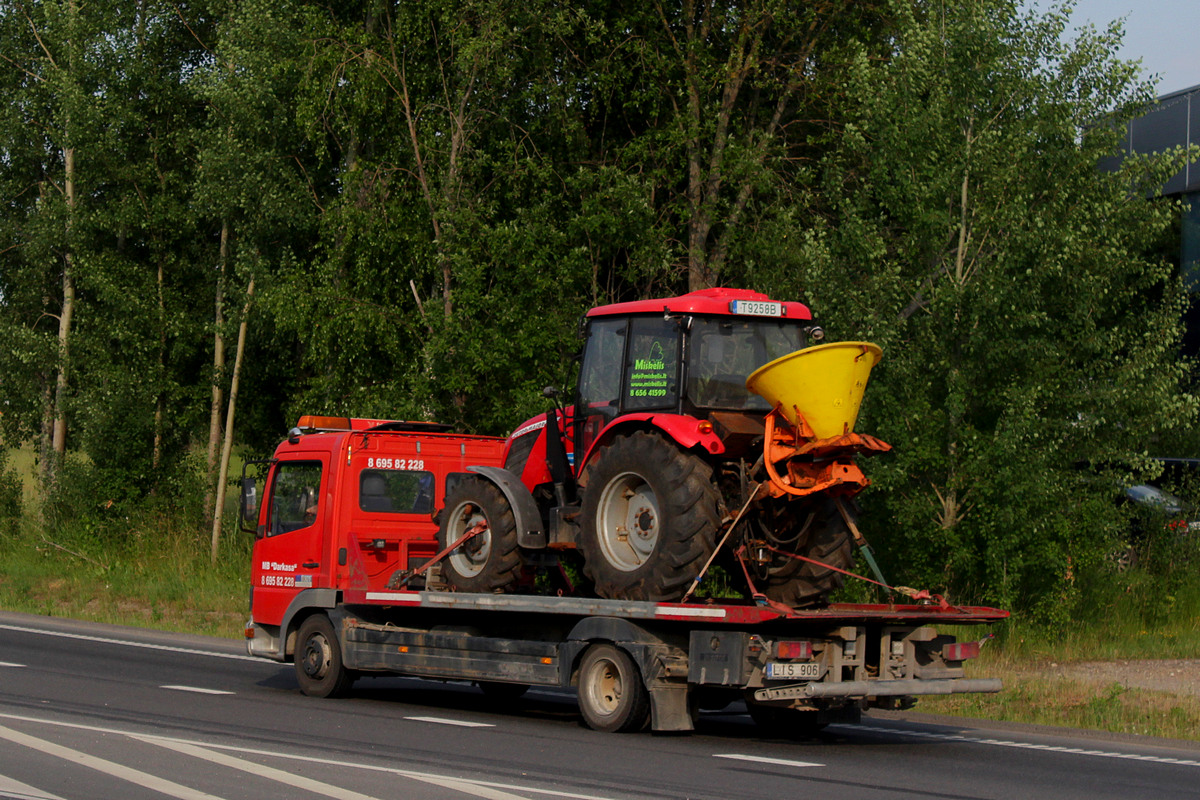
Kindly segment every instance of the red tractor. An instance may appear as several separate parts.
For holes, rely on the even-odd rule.
[[[853,541],[863,544],[855,526],[853,496],[869,483],[853,460],[856,454],[888,450],[888,444],[852,431],[870,368],[880,359],[879,347],[856,342],[811,346],[823,337],[806,306],[743,290],[710,289],[672,298],[615,304],[590,310],[583,319],[584,350],[574,403],[523,423],[508,439],[504,468],[479,467],[447,497],[438,536],[443,549],[464,540],[442,564],[443,579],[463,591],[508,591],[516,587],[526,563],[545,558],[536,552],[578,548],[595,593],[606,598],[664,601],[686,598],[718,555],[727,569],[745,577],[753,595],[793,607],[817,604],[838,585],[853,559]]]

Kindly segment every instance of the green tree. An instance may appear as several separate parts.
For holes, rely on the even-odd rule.
[[[3,151],[7,169],[5,220],[9,269],[5,269],[4,303],[15,313],[6,316],[20,348],[11,355],[23,363],[43,362],[34,379],[36,386],[14,379],[8,386],[35,389],[40,416],[35,424],[27,418],[9,423],[25,432],[38,429],[43,480],[49,485],[65,451],[77,274],[80,266],[79,218],[81,196],[78,158],[79,146],[95,135],[96,105],[84,102],[98,84],[95,72],[85,55],[99,38],[100,22],[82,11],[75,0],[37,4],[10,2],[0,7],[0,24],[3,28],[4,83],[11,101],[5,110]],[[30,410],[28,394],[13,410]],[[52,320],[58,323],[52,333],[46,323]]]
[[[842,336],[869,337],[884,345],[885,355],[869,394],[866,426],[895,445],[895,454],[871,465],[881,487],[871,497],[877,542],[904,575],[973,599],[1059,609],[1077,568],[1101,554],[1119,522],[1112,506],[1118,482],[1134,474],[1171,429],[1195,422],[1195,399],[1181,391],[1187,369],[1178,356],[1183,297],[1173,267],[1152,257],[1179,208],[1144,197],[1178,166],[1178,157],[1133,162],[1117,173],[1102,172],[1097,164],[1116,152],[1122,124],[1153,96],[1132,65],[1115,58],[1120,32],[1085,30],[1073,42],[1063,43],[1067,11],[1023,15],[1008,0],[974,0],[959,4],[895,2],[890,9],[896,25],[884,51],[865,49],[847,77],[843,124],[822,161],[821,214],[809,225],[783,213],[774,231],[797,245],[790,258],[780,250],[780,266],[792,265],[801,280],[791,283]]]

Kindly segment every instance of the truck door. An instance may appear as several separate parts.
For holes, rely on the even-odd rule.
[[[254,549],[254,581],[253,615],[256,620],[265,624],[279,624],[288,605],[299,592],[309,588],[328,587],[330,575],[328,529],[333,516],[331,510],[332,487],[326,454],[314,453],[296,459],[276,462],[268,480],[266,519],[263,532]]]

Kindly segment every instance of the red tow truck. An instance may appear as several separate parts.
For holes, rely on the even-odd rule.
[[[698,711],[744,700],[753,718],[774,733],[807,734],[833,721],[855,721],[865,707],[905,708],[921,695],[999,691],[999,680],[966,678],[963,663],[978,655],[981,643],[938,633],[934,624],[983,625],[1009,616],[1000,609],[955,606],[933,596],[911,604],[832,604],[796,610],[761,595],[733,601],[689,596],[674,602],[573,596],[547,538],[545,520],[515,474],[503,469],[512,438],[463,435],[436,424],[304,416],[268,461],[257,463],[258,478],[242,476],[242,524],[255,532],[250,615],[245,632],[250,655],[293,663],[302,692],[320,697],[344,694],[358,676],[401,675],[475,683],[489,696],[514,699],[531,686],[577,687],[581,713],[588,726],[603,731],[691,731]],[[513,586],[470,591],[469,580],[479,564],[488,564],[489,577],[511,568]],[[440,577],[445,566],[457,573],[453,586]],[[522,557],[503,551],[519,546]]]

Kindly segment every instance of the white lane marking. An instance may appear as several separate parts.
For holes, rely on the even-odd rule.
[[[527,794],[548,795],[569,800],[614,800],[608,796],[593,795],[496,782],[465,779],[451,779],[438,775],[390,767],[335,760],[324,757],[306,756],[267,750],[209,743],[205,743],[204,747],[213,750],[221,750],[321,765],[354,769],[370,772],[379,772],[441,785],[439,781],[453,781],[457,784],[474,787],[481,791],[485,789],[518,791]],[[142,735],[110,730],[148,742],[180,742],[188,745],[187,741],[152,735]],[[501,793],[500,798],[521,797]]]
[[[64,800],[61,797],[38,789],[34,787],[0,774],[0,797],[13,800]]]
[[[132,734],[132,738],[186,755],[226,767],[239,770],[298,789],[340,800],[377,800],[371,796],[363,794],[319,781],[213,751],[188,743],[162,740],[156,737],[145,737]]]
[[[378,772],[419,780],[444,780],[443,776],[391,767],[344,761],[331,760],[326,756],[306,756],[261,749],[209,743],[203,743],[204,747],[211,750],[226,751],[293,761],[354,769],[370,772]],[[126,736],[149,742],[171,742],[198,745],[194,742],[176,738],[139,734],[126,730],[32,717],[0,712],[0,719],[5,719],[105,734]],[[555,789],[546,789],[487,781],[459,779],[464,783],[482,787],[523,792],[529,794],[548,795],[569,800],[613,800],[605,796],[566,792]]]
[[[1200,761],[1148,755],[1050,745],[958,735],[877,727],[872,726],[868,728],[856,727],[857,731],[875,731],[918,738],[1044,751],[1076,755],[1081,755],[1195,767],[1200,767]]]
[[[214,796],[145,772],[77,751],[0,726],[0,738],[103,773],[127,782],[136,784],[153,791],[183,800],[220,800]]]
[[[181,685],[164,685],[159,687],[162,689],[210,695],[232,695],[236,692],[206,688]]]
[[[717,758],[755,762],[774,765],[798,767],[823,767],[826,765],[820,763],[781,759],[740,754],[714,754],[712,757]]]
[[[185,743],[164,740],[158,737],[133,736],[133,738],[230,768],[236,769],[292,787],[339,800],[376,800],[373,797],[246,760]],[[424,782],[489,800],[528,800],[524,797],[459,779],[426,776],[418,779]]]
[[[0,662],[0,668],[6,667],[11,668],[23,668],[27,665],[22,664],[7,662]]]
[[[404,719],[415,721],[464,727],[495,727],[495,725],[490,723],[484,723],[425,716],[409,716]]]
[[[30,627],[4,624],[0,624],[0,630],[7,630],[101,643],[120,645],[139,648],[195,655],[199,655],[236,660],[263,662],[262,658],[246,655],[179,647],[126,640],[114,638],[39,629]]]

